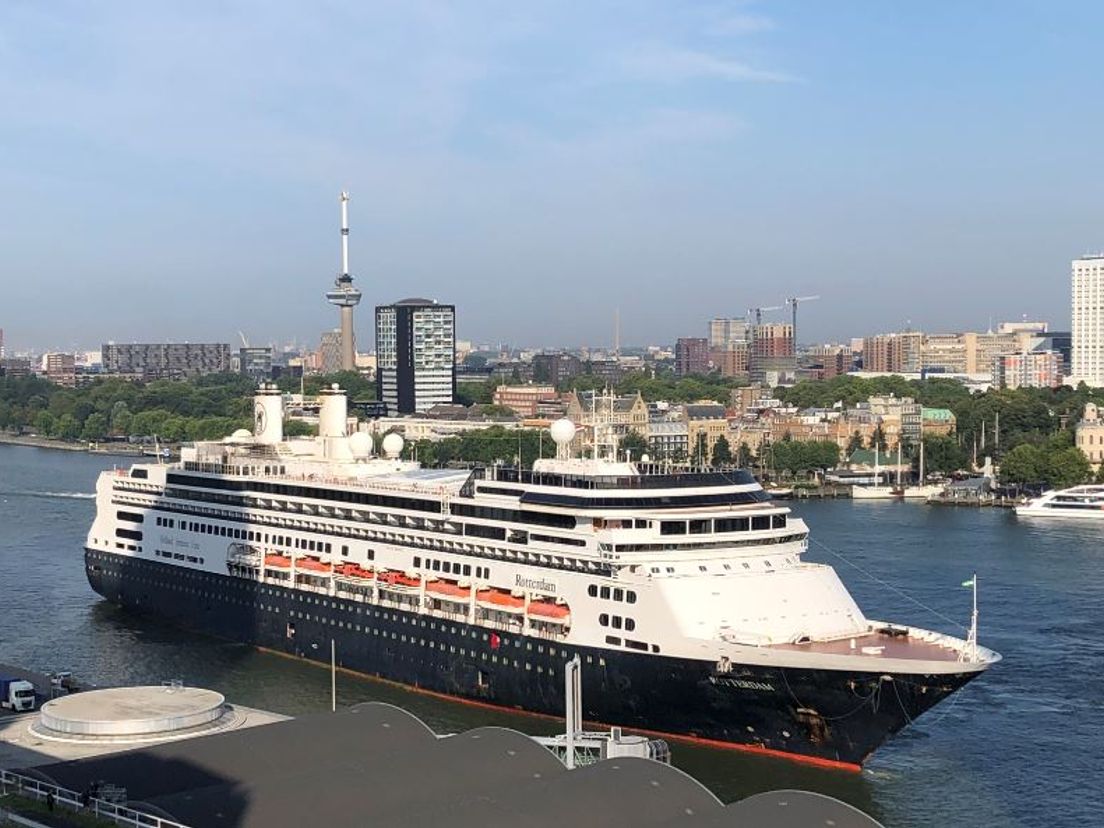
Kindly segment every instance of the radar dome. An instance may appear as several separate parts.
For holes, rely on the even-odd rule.
[[[236,430],[232,433],[231,438],[236,440],[239,439],[248,439],[252,438],[253,434],[247,429],[242,428]]]
[[[643,453],[641,457],[641,462],[646,463],[650,462],[650,457],[647,453]]]
[[[572,421],[566,418],[562,418],[553,422],[550,427],[550,430],[553,441],[558,445],[564,445],[571,442],[574,438],[576,433],[576,426]]]
[[[353,455],[359,459],[368,457],[372,454],[373,442],[371,435],[365,432],[354,432],[348,439],[349,448]]]
[[[389,458],[393,459],[399,457],[402,451],[404,444],[402,436],[397,433],[393,432],[386,435],[383,439],[382,446],[384,454]]]

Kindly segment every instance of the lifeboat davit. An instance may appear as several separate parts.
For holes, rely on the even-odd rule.
[[[477,601],[481,604],[500,611],[520,613],[524,611],[524,597],[499,589],[480,589],[477,594]]]
[[[431,582],[426,585],[426,592],[436,598],[461,603],[465,603],[470,599],[471,591],[470,585],[462,586],[460,584],[448,581],[439,580]]]
[[[529,605],[528,610],[528,614],[541,620],[556,623],[566,623],[570,616],[570,611],[568,605],[545,600],[534,600]]]
[[[421,582],[419,577],[410,575],[397,571],[388,571],[380,573],[377,577],[379,583],[383,586],[399,588],[415,588],[419,587]]]
[[[296,568],[300,570],[329,574],[332,570],[332,564],[328,563],[323,563],[320,559],[313,557],[304,557],[296,560]]]
[[[289,568],[291,565],[291,559],[290,557],[277,554],[266,554],[264,558],[265,567],[284,568]]]
[[[343,577],[370,580],[375,578],[375,574],[373,570],[363,568],[356,564],[346,563],[340,568],[340,573]]]

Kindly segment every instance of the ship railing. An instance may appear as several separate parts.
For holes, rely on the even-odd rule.
[[[84,794],[13,771],[0,770],[0,793],[30,798],[40,803],[45,802],[51,797],[55,807],[59,806],[79,814],[113,822],[117,825],[139,828],[189,828],[185,824],[160,817],[114,802]],[[0,801],[0,815],[6,814],[1,800]]]

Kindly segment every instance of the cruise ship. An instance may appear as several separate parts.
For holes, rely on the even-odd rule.
[[[560,717],[564,708],[563,669],[577,654],[581,660],[585,720],[856,770],[888,738],[1001,659],[977,642],[976,621],[966,639],[865,616],[831,566],[803,561],[809,531],[803,521],[766,494],[747,471],[694,470],[619,459],[611,426],[595,425],[587,447],[568,419],[551,427],[557,455],[523,468],[429,469],[402,458],[402,436],[387,434],[377,452],[365,426],[348,417],[345,393],[333,386],[322,394],[318,437],[284,438],[282,394],[263,385],[254,399],[255,428],[184,448],[178,463],[144,463],[103,473],[97,482],[97,513],[84,549],[90,586],[112,602],[209,635],[325,663],[334,647],[339,667],[479,704]]]
[[[1018,517],[1040,517],[1052,519],[1104,520],[1104,485],[1080,485],[1065,489],[1046,492],[1039,497],[1029,500],[1026,504],[1016,507],[1015,511]]]

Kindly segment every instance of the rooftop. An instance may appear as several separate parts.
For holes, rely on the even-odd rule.
[[[360,826],[365,825],[447,825],[452,828],[522,825],[532,828],[620,826],[775,826],[833,824],[843,828],[877,826],[873,820],[848,806],[822,796],[795,791],[763,794],[726,806],[693,778],[668,765],[644,759],[613,759],[570,771],[549,751],[518,731],[487,727],[440,739],[418,718],[392,705],[369,703],[335,714],[322,714],[99,758],[39,766],[37,772],[72,790],[83,791],[96,779],[126,788],[128,800],[187,825],[217,828],[292,825]]]

